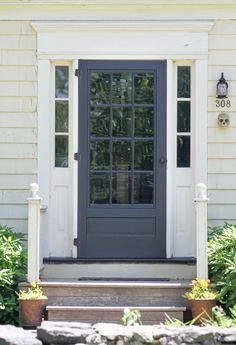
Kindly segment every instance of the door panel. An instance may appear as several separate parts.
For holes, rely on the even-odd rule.
[[[166,168],[165,164],[166,146],[166,61],[79,61],[80,72],[79,85],[79,147],[80,151],[79,172],[78,234],[79,238],[78,257],[84,258],[123,259],[127,258],[142,259],[165,257],[165,232]]]

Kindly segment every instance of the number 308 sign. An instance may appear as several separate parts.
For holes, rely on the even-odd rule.
[[[231,106],[231,101],[228,99],[216,99],[216,108],[230,108]]]

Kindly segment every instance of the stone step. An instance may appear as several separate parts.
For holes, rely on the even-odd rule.
[[[93,324],[102,322],[117,323],[122,323],[122,318],[124,310],[128,306],[101,306],[47,306],[48,320],[51,321],[69,321],[88,322]],[[184,307],[168,306],[170,307],[150,306],[139,306],[135,307],[133,306],[128,309],[138,309],[141,313],[141,319],[143,324],[156,324],[162,322],[166,319],[166,314],[172,317],[183,321],[183,314],[187,309]]]
[[[49,281],[45,281],[40,284],[43,289],[44,293],[48,298],[47,304],[51,306],[95,306],[155,306],[166,307],[171,306],[184,307],[186,304],[186,300],[182,297],[184,293],[190,289],[190,282],[188,281],[151,282],[128,282],[130,281],[122,282],[113,281],[115,282],[95,282]],[[21,284],[20,289],[28,287],[27,285]]]

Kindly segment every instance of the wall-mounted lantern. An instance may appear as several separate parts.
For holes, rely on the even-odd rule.
[[[221,73],[221,77],[218,82],[217,85],[216,94],[218,99],[219,98],[227,98],[228,94],[228,84],[223,75],[223,73]]]

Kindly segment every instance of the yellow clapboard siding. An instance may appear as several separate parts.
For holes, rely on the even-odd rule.
[[[27,205],[19,205],[15,204],[10,206],[11,205],[0,204],[0,218],[9,219],[15,218],[16,219],[27,219],[28,215],[28,212]]]
[[[236,68],[235,70],[234,66],[228,66],[225,64],[222,64],[217,66],[213,65],[209,65],[208,68],[208,80],[211,81],[217,82],[221,75],[221,72],[224,72],[224,75],[226,79],[231,81],[236,81]],[[224,63],[224,59],[221,61]]]
[[[232,127],[225,128],[220,127],[216,128],[208,128],[208,142],[211,143],[217,143],[215,142],[221,143],[225,143],[230,142],[235,143],[235,148],[236,146],[236,128],[230,128]]]
[[[217,143],[213,142],[215,143],[208,143],[208,158],[219,158],[217,159],[226,158],[231,158],[236,159],[236,147],[235,143]]]
[[[8,21],[0,21],[0,31],[1,35],[34,35],[36,34],[34,30],[31,25],[31,22],[29,21],[14,21],[10,20]]]
[[[0,157],[3,158],[18,158],[16,159],[23,158],[21,159],[28,158],[36,158],[37,156],[37,144],[27,143],[29,144],[25,144],[16,143],[18,144],[13,144],[7,143],[9,144],[4,143],[0,143]]]
[[[26,234],[27,233],[27,229],[28,221],[25,219],[6,219],[2,218],[1,220],[0,218],[0,223],[1,225],[5,225],[10,227],[14,229],[14,231],[19,232]]]
[[[212,50],[236,50],[236,34],[232,35],[229,35],[225,34],[226,35],[210,35],[209,38],[209,49]]]
[[[233,205],[223,205],[225,204],[218,205],[214,204],[214,205],[209,204],[208,207],[208,217],[212,219],[217,219],[226,220],[228,221],[233,219],[234,221],[235,217],[235,213],[236,203]]]
[[[24,50],[14,51],[13,49],[12,51],[8,50],[3,50],[0,55],[0,63],[1,65],[10,66],[32,66],[36,64],[36,51]]]
[[[28,189],[24,190],[18,190],[17,193],[13,190],[0,190],[0,203],[3,204],[25,204],[28,197],[29,197],[29,193],[30,194]]]
[[[10,127],[17,128],[36,128],[37,126],[37,114],[35,113],[0,113],[0,127],[2,127],[7,128],[5,127],[12,128]]]
[[[3,81],[36,81],[37,79],[37,67],[35,66],[0,66],[0,80]]]
[[[27,128],[0,128],[0,143],[37,143],[37,129]]]
[[[209,51],[209,60],[208,58],[209,65],[215,65],[222,66],[226,65],[231,66],[235,66],[236,54],[236,49],[234,50],[227,50],[229,51],[223,50],[214,50]],[[235,46],[235,45],[231,48],[233,49]]]
[[[211,173],[236,173],[236,160],[234,159],[208,159],[208,172]],[[236,199],[236,195],[235,193],[235,197]]]
[[[36,82],[31,81],[27,82],[11,81],[0,81],[0,97],[6,96],[17,96],[15,97],[24,96],[37,96],[37,86]]]
[[[28,189],[30,184],[34,182],[37,182],[37,177],[35,174],[25,175],[13,175],[1,174],[0,177],[0,189],[3,190],[7,190]]]
[[[225,107],[227,106],[221,107],[217,107],[217,102],[216,97],[211,97],[213,96],[208,97],[208,111],[217,111],[221,112],[225,110],[235,111],[236,113],[236,95],[232,95],[228,100],[230,101],[230,108]],[[222,100],[226,102],[223,103],[226,104],[227,100],[228,99]]]
[[[2,35],[1,31],[0,34],[0,50],[35,50],[36,48],[36,35],[14,35],[10,36]],[[14,52],[17,54],[18,54],[18,52]]]
[[[36,97],[0,97],[0,112],[35,112],[36,110],[37,105],[37,101]]]
[[[213,127],[218,128],[218,122],[217,124],[218,118],[218,116],[220,113],[227,112],[230,118],[230,127],[236,127],[236,112],[232,112],[227,110],[228,111],[222,110],[217,110],[213,112],[208,112],[208,127]]]
[[[208,84],[208,96],[215,97],[216,95],[216,88],[217,80],[215,81],[209,81]],[[231,96],[234,96],[235,98],[236,92],[236,80],[234,81],[232,81],[231,77],[228,81],[230,86],[229,89],[229,93],[228,97],[230,100]]]
[[[236,181],[235,174],[221,174],[217,173],[219,174],[208,174],[208,188],[211,189],[227,189],[231,190],[232,189],[236,189]]]
[[[37,160],[35,159],[0,159],[0,174],[20,174],[37,173]]]
[[[211,203],[236,203],[236,190],[222,190],[212,189],[208,189],[208,196],[210,200]],[[236,219],[236,215],[235,213],[235,217]]]
[[[225,34],[226,35],[231,35],[236,34],[236,31],[235,20],[216,20],[214,25],[210,33],[210,34],[219,35]]]

